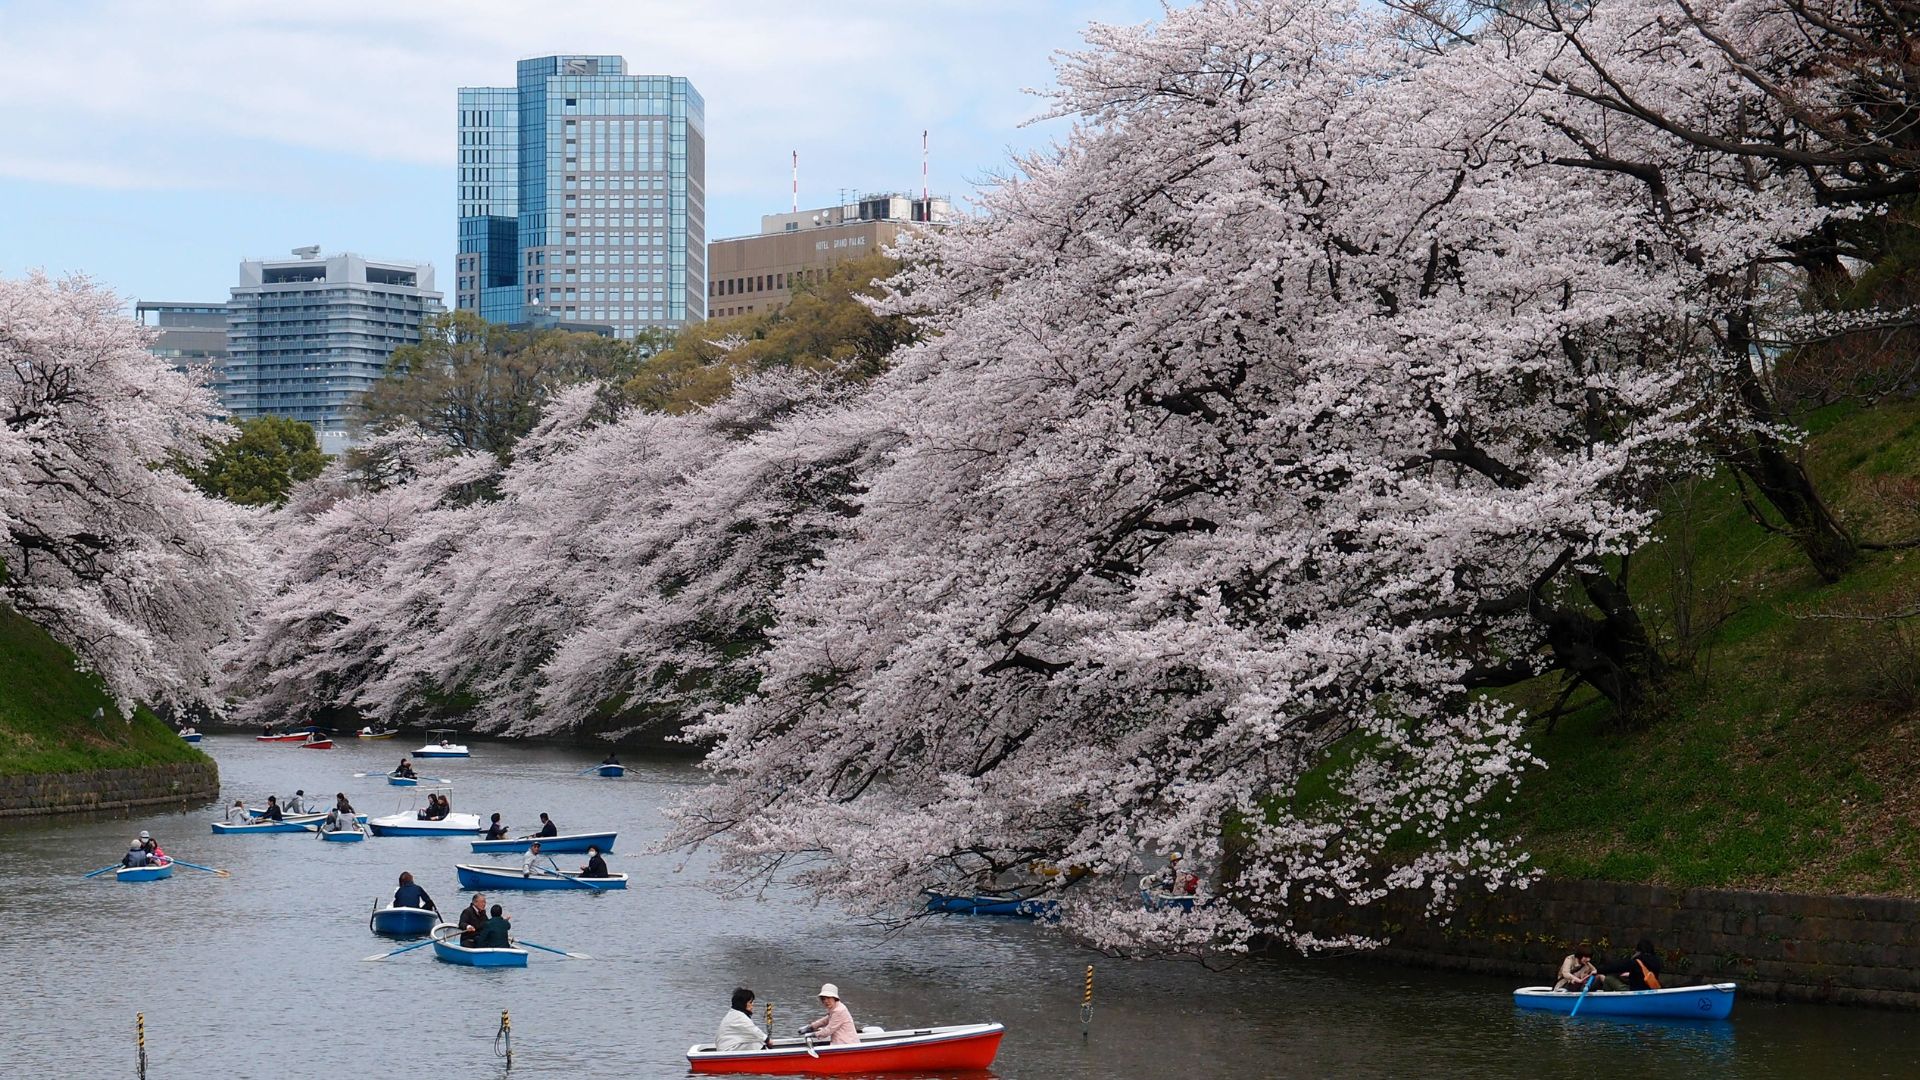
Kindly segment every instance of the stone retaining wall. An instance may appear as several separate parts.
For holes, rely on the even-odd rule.
[[[22,775],[0,777],[0,817],[38,816],[69,812],[104,811],[163,804],[201,802],[219,797],[219,778],[216,764],[211,761],[79,772]]]
[[[1415,897],[1397,895],[1366,909],[1315,908],[1308,919],[1320,932],[1352,932],[1389,939],[1389,945],[1370,954],[1384,961],[1512,976],[1533,983],[1549,983],[1570,943],[1587,939],[1602,957],[1625,955],[1641,935],[1652,938],[1666,960],[1668,985],[1721,981],[1738,981],[1744,994],[1781,999],[1920,1009],[1920,900],[1661,887],[1611,882],[1545,880],[1525,890],[1469,891],[1447,923],[1428,920]]]

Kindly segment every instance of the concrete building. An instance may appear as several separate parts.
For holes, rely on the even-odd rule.
[[[952,213],[946,197],[917,198],[895,192],[862,196],[858,201],[825,208],[763,216],[760,234],[714,241],[707,254],[712,278],[707,306],[713,317],[769,311],[786,303],[793,286],[845,260],[883,251],[907,230],[946,223]]]
[[[676,327],[706,318],[704,100],[685,77],[627,74],[623,57],[565,55],[519,61],[515,87],[471,87],[458,90],[459,127],[457,307],[499,323],[537,322],[542,317],[570,323],[600,323],[627,338],[648,327]]]
[[[354,400],[385,375],[388,358],[399,347],[421,341],[421,323],[443,310],[431,264],[370,259],[352,253],[321,257],[319,247],[296,248],[291,258],[244,261],[228,307],[228,356],[222,402],[236,418],[278,414],[311,423],[325,453],[337,453],[351,444],[350,421]]]
[[[138,301],[135,308],[136,318],[142,325],[157,329],[160,333],[149,349],[179,371],[208,365],[213,369],[214,385],[220,386],[228,356],[227,329],[227,306],[225,302],[188,302]]]

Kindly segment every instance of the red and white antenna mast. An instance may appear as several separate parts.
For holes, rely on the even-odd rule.
[[[793,213],[798,213],[798,156],[797,149],[792,152],[792,209]]]

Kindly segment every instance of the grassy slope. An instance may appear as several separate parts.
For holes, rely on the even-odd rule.
[[[148,709],[139,709],[131,723],[122,718],[95,678],[76,671],[72,654],[19,614],[0,605],[0,775],[70,771],[202,760],[201,752],[181,739]],[[103,720],[92,719],[96,709],[104,710]]]
[[[1920,618],[1891,623],[1808,616],[1910,609],[1920,605],[1920,550],[1874,552],[1842,582],[1824,586],[1789,545],[1750,522],[1729,482],[1716,478],[1675,503],[1663,542],[1636,556],[1634,586],[1647,613],[1670,634],[1677,609],[1675,583],[1692,549],[1698,649],[1690,670],[1670,680],[1660,715],[1625,730],[1602,702],[1591,700],[1534,740],[1550,767],[1525,782],[1511,816],[1540,867],[1555,875],[1695,885],[1920,895]],[[1920,404],[1904,403],[1860,411],[1835,409],[1816,417],[1806,456],[1833,508],[1865,539],[1883,542],[1920,536]],[[1551,702],[1552,686],[1523,687],[1519,697],[1535,709]]]

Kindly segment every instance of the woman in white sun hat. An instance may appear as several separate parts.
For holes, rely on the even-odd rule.
[[[840,999],[837,985],[827,982],[820,989],[818,996],[823,1006],[827,1010],[826,1015],[802,1027],[798,1033],[803,1037],[811,1034],[824,1036],[832,1046],[858,1044],[859,1034],[848,1009]]]

